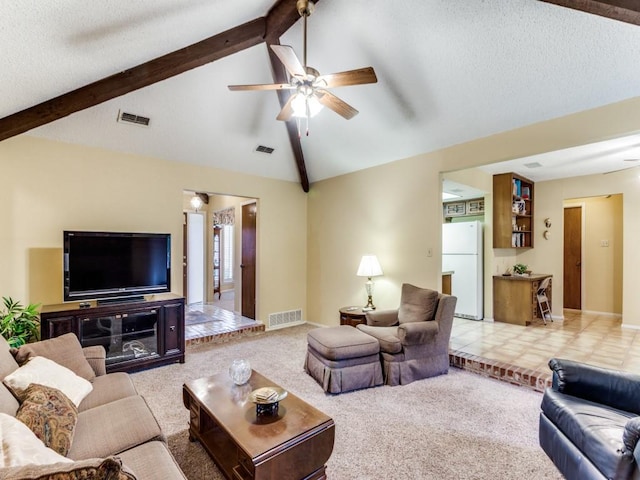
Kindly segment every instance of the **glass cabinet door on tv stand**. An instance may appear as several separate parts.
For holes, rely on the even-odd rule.
[[[80,342],[83,347],[99,345],[105,347],[107,365],[127,361],[149,357],[158,357],[158,338],[157,333],[159,316],[157,309],[146,310],[106,316],[102,315],[88,315],[80,320]]]
[[[161,294],[145,297],[144,301],[98,305],[94,302],[89,302],[89,307],[83,309],[78,302],[44,306],[41,313],[41,335],[43,339],[55,337],[70,332],[75,333],[83,347],[99,345],[105,348],[107,372],[132,370],[149,366],[177,362],[184,363],[185,342],[184,337],[184,298],[173,294]]]

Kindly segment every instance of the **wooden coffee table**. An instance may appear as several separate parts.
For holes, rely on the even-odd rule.
[[[336,427],[332,419],[294,395],[290,393],[280,402],[277,415],[257,417],[255,404],[247,399],[253,389],[268,386],[279,386],[254,370],[248,384],[235,386],[228,375],[224,373],[187,382],[183,386],[183,403],[190,412],[189,439],[199,441],[228,479],[240,480],[249,479],[307,480],[326,479],[325,465],[332,452]]]

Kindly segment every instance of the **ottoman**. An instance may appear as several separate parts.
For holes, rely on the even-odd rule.
[[[375,338],[362,332],[351,326],[342,325],[337,327],[319,328],[309,331],[307,336],[308,346],[305,362],[305,371],[317,381],[323,388],[326,393],[337,393],[377,386],[383,384],[382,370],[379,355],[379,343]]]

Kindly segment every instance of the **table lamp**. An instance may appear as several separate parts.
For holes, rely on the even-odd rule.
[[[365,285],[368,298],[367,304],[363,309],[376,309],[372,301],[372,295],[374,284],[371,277],[383,275],[383,272],[376,256],[377,255],[363,255],[357,272],[357,276],[367,277],[368,279]]]

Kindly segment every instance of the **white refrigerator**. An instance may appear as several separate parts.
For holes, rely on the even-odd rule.
[[[452,295],[457,297],[455,316],[477,320],[483,320],[483,241],[482,224],[478,221],[443,224],[442,261],[442,272],[452,271]]]

